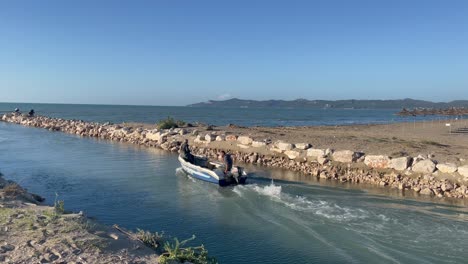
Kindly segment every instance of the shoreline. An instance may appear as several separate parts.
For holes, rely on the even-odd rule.
[[[228,127],[190,127],[171,129],[157,129],[155,125],[132,123],[117,124],[86,122],[79,120],[69,120],[39,116],[29,117],[16,114],[4,114],[1,121],[85,136],[124,142],[177,152],[183,139],[189,139],[194,153],[216,159],[218,151],[226,150],[232,153],[235,161],[285,169],[303,173],[311,177],[342,182],[364,183],[443,198],[468,198],[468,167],[464,158],[468,152],[468,141],[466,135],[447,135],[445,127],[435,126],[430,131],[430,124],[409,124],[409,126],[427,126],[420,134],[404,130],[408,124],[347,126],[343,127],[282,127],[278,128],[258,127],[243,128],[232,125]],[[444,142],[452,140],[454,136],[458,137],[459,146],[451,146]],[[437,140],[430,133],[441,133]],[[360,149],[352,148],[356,144],[362,147]],[[416,151],[425,152],[431,154],[417,154]],[[375,138],[384,134],[385,138]],[[458,124],[454,119],[454,126]],[[437,162],[434,157],[442,161]]]
[[[64,211],[63,203],[59,210],[57,206],[50,206],[43,203],[44,199],[37,195],[29,192],[14,182],[5,179],[0,172],[0,262],[5,263],[130,263],[158,263],[159,255],[152,249],[136,238],[122,232],[115,228],[103,225],[85,216],[81,212],[77,214]]]
[[[111,226],[105,225],[94,219],[86,216],[82,212],[74,213],[66,210],[65,202],[56,198],[53,205],[44,204],[45,199],[38,195],[29,192],[14,181],[6,180],[0,171],[0,263],[114,263],[165,264],[190,263],[199,264],[218,263],[216,259],[210,256],[204,246],[184,246],[187,242],[195,239],[195,235],[188,239],[179,243],[177,237],[168,236],[161,232],[151,232],[139,229],[135,232],[127,230],[115,224]]]

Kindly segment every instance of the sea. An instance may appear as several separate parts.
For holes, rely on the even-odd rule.
[[[46,198],[46,203],[52,204],[56,196],[65,202],[65,209],[76,212],[81,211],[100,222],[108,225],[117,224],[131,230],[141,229],[162,232],[169,236],[184,239],[196,235],[192,245],[203,244],[220,263],[423,263],[468,263],[468,204],[461,201],[446,201],[435,198],[421,197],[395,190],[364,185],[346,184],[313,179],[305,175],[282,170],[246,165],[246,169],[252,176],[247,185],[223,188],[191,178],[181,170],[176,155],[159,150],[130,144],[90,138],[0,122],[0,171],[9,179]],[[32,108],[39,114],[64,118],[104,122],[143,122],[152,123],[169,116],[189,122],[201,122],[216,125],[236,124],[247,126],[263,125],[268,126],[328,125],[395,122],[399,119],[392,110],[369,110],[217,109],[178,107],[63,105],[23,104],[0,104],[0,110],[8,111],[17,107],[24,111]]]
[[[348,125],[361,124],[388,124],[400,122],[407,122],[440,120],[450,118],[443,116],[431,116],[403,117],[396,114],[402,109],[335,109],[331,108],[325,109],[290,108],[220,108],[173,106],[139,106],[117,105],[95,105],[73,104],[41,104],[19,103],[0,103],[0,114],[13,111],[16,107],[26,114],[30,109],[34,109],[36,114],[59,118],[83,120],[93,122],[110,122],[115,124],[125,122],[154,123],[169,117],[191,123],[200,123],[218,126],[233,124],[243,126],[265,126],[269,127],[286,126]]]

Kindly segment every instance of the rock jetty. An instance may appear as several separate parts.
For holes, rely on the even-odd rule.
[[[225,131],[204,130],[197,127],[177,128],[167,129],[147,128],[133,125],[87,122],[80,120],[70,120],[40,116],[29,117],[24,115],[9,113],[2,116],[1,120],[7,122],[83,136],[125,142],[177,152],[181,143],[185,139],[189,139],[194,153],[216,158],[220,150],[229,150],[238,162],[250,163],[270,167],[282,168],[298,172],[321,179],[334,180],[342,182],[365,183],[408,191],[412,191],[425,195],[453,198],[468,198],[467,182],[468,178],[468,166],[458,166],[454,164],[441,164],[429,157],[421,155],[416,157],[404,156],[392,156],[380,154],[368,154],[351,150],[315,149],[313,142],[288,142],[257,138],[251,135],[237,135],[229,134]]]

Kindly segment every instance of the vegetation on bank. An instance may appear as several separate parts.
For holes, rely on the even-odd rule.
[[[203,245],[197,246],[186,246],[186,244],[192,241],[196,238],[195,235],[188,239],[181,241],[177,238],[164,237],[164,233],[155,232],[153,233],[139,229],[138,229],[136,234],[138,239],[150,247],[157,251],[160,256],[159,261],[161,264],[178,263],[210,264],[218,263],[216,259],[208,255],[208,252]]]
[[[171,117],[167,117],[166,119],[161,120],[157,123],[157,127],[160,129],[166,129],[182,127],[186,125],[186,124],[184,121],[180,120],[175,120],[175,119]]]

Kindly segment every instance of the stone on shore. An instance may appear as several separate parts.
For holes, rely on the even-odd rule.
[[[317,162],[321,165],[322,165],[326,164],[329,160],[327,158],[323,157],[317,157]]]
[[[196,143],[203,143],[204,142],[201,137],[202,136],[198,135],[197,136],[194,141]]]
[[[308,143],[296,143],[295,146],[297,149],[306,150],[312,147],[312,145]]]
[[[209,143],[210,142],[214,141],[215,140],[215,136],[210,134],[206,134],[205,137],[205,141]]]
[[[429,188],[424,188],[422,189],[421,189],[419,193],[425,195],[434,195],[434,192]]]
[[[265,147],[267,145],[266,142],[260,141],[253,141],[252,144],[253,147]]]
[[[342,151],[337,151],[332,154],[333,160],[338,162],[345,163],[349,163],[354,162],[362,156],[362,153],[355,152],[348,150],[340,150]]]
[[[388,156],[380,155],[367,155],[364,160],[364,162],[368,167],[377,168],[387,168],[389,167],[390,159]]]
[[[225,140],[225,136],[221,135],[218,135],[215,140],[218,141],[224,141]]]
[[[225,139],[227,140],[225,141],[236,141],[237,140],[237,136],[233,135],[227,135]]]
[[[275,144],[277,148],[283,151],[291,150],[294,149],[294,144],[288,143],[281,141],[277,141],[279,142],[275,142],[277,143]]]
[[[311,148],[307,150],[307,156],[310,157],[324,157],[325,155],[325,150],[321,149],[317,149]]]
[[[150,132],[147,132],[145,136],[146,136],[147,139],[160,142],[161,140],[162,142],[163,137],[167,136],[163,134],[160,131],[156,132],[152,131],[148,131]]]
[[[412,171],[420,173],[432,173],[434,172],[436,168],[436,165],[432,160],[428,159],[424,159],[426,160],[421,160],[415,163],[412,168]]]
[[[442,164],[437,164],[436,168],[441,172],[444,173],[452,173],[456,172],[458,168],[455,164],[449,163],[440,163]]]
[[[390,168],[397,170],[403,171],[407,169],[410,166],[411,162],[411,158],[409,157],[401,157],[397,158],[394,158],[390,160],[389,167]]]
[[[276,147],[272,147],[271,146],[270,151],[278,153],[283,153],[284,151]]]
[[[283,152],[285,153],[284,154],[288,156],[288,158],[292,160],[297,158],[300,157],[301,153],[301,152],[293,150],[287,150]]]
[[[454,189],[454,185],[448,182],[443,184],[442,184],[441,188],[443,192],[444,191],[445,192],[450,191]]]
[[[468,165],[466,165],[458,167],[458,173],[463,176],[466,177],[468,177]]]
[[[247,149],[251,147],[248,145],[241,144],[237,144],[238,147],[243,149]]]
[[[251,143],[252,145],[253,139],[247,136],[239,136],[237,139],[237,141],[241,144],[246,145],[250,145]]]

